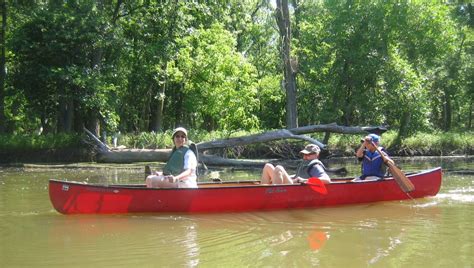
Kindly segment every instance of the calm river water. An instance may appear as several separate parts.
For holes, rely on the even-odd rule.
[[[137,183],[143,181],[143,170],[134,166],[120,165],[103,168],[59,168],[49,169],[38,167],[0,168],[0,267],[195,267],[428,267],[474,267],[474,158],[443,159],[433,158],[428,161],[419,159],[404,160],[398,159],[397,163],[405,170],[412,171],[429,167],[442,166],[445,170],[442,187],[438,196],[414,201],[390,202],[330,208],[269,212],[188,215],[184,214],[96,215],[77,215],[67,216],[57,213],[50,204],[47,184],[49,178],[108,183]],[[239,180],[256,179],[259,175],[259,170],[235,171],[221,171],[221,178]],[[333,165],[349,167],[350,175],[355,175],[359,169],[354,161],[348,160]]]

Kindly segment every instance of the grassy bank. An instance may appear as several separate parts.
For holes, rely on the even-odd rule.
[[[397,134],[396,131],[388,131],[382,135],[381,145],[387,148],[392,154],[406,156],[410,156],[429,155],[433,156],[454,155],[470,155],[474,154],[474,132],[445,132],[419,133],[403,139],[401,144],[395,144]],[[359,146],[361,135],[333,135],[330,139],[328,143],[329,150],[342,152],[344,154],[348,154],[352,155],[355,149]]]
[[[392,155],[410,156],[427,155],[431,156],[454,155],[474,155],[474,132],[447,132],[419,133],[403,140],[401,144],[395,144],[396,131],[388,131],[382,135],[382,145],[387,148]],[[89,148],[82,141],[85,136],[69,134],[61,134],[53,135],[0,135],[0,154],[6,155],[15,154],[28,154],[34,151],[41,158],[42,153],[63,152],[65,153]],[[260,158],[285,157],[297,157],[297,153],[306,142],[296,140],[286,140],[259,144],[255,144],[237,148],[231,148],[217,151],[218,154],[224,154],[228,157]],[[151,149],[172,147],[171,130],[161,133],[124,134],[117,137],[117,144],[130,148],[147,148]],[[327,148],[330,153],[337,156],[352,156],[355,149],[359,146],[362,135],[331,134]],[[190,139],[196,142],[242,136],[256,133],[242,132],[232,132],[234,133],[215,131],[211,132],[201,131],[189,131]],[[311,137],[323,141],[323,133],[316,133]],[[113,147],[113,137],[109,136],[106,142]]]
[[[0,135],[0,151],[8,151],[41,150],[54,149],[75,148],[82,147],[82,136],[75,134],[49,134],[45,135]]]
[[[51,135],[0,135],[0,163],[17,163],[52,162],[84,162],[91,161],[93,157],[88,147],[82,143],[82,136],[78,135],[64,134]]]
[[[418,133],[403,140],[401,144],[395,144],[396,136],[396,131],[389,131],[383,134],[381,144],[389,150],[393,155],[411,156],[428,155],[432,156],[453,155],[469,155],[474,154],[474,132],[446,132]],[[291,154],[303,147],[305,142],[294,140],[286,140],[261,144],[248,145],[243,148],[231,148],[223,152],[232,157],[236,157],[245,156],[254,158],[257,156],[273,154],[273,156],[282,156]],[[162,133],[141,133],[137,135],[123,135],[118,138],[118,144],[126,146],[128,148],[172,148],[171,131]],[[355,149],[359,146],[362,135],[332,134],[327,144],[327,148],[330,153],[342,156],[352,156]],[[191,140],[196,142],[205,141],[250,135],[256,133],[244,132],[236,132],[232,133],[215,131],[211,132],[199,131],[190,131],[189,135]],[[323,133],[316,133],[310,136],[321,141],[325,138]]]

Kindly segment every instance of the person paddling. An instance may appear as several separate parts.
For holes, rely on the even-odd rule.
[[[377,180],[383,179],[386,172],[386,166],[384,163],[384,158],[379,154],[382,153],[385,157],[385,161],[394,164],[393,160],[389,157],[384,148],[379,146],[380,142],[380,136],[373,134],[369,134],[361,140],[361,145],[356,152],[356,156],[362,163],[361,167],[362,175],[354,180],[352,181]]]
[[[174,129],[172,136],[174,144],[174,147],[168,161],[162,171],[155,172],[155,174],[147,176],[146,181],[147,187],[160,188],[197,188],[197,177],[196,173],[197,165],[197,158],[194,153],[186,144],[188,134],[186,129],[182,127]]]

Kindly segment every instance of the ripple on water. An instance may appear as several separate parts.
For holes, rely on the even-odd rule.
[[[463,187],[456,189],[450,190],[445,193],[440,193],[435,197],[442,200],[454,201],[464,203],[473,203],[474,201],[474,188],[472,187]]]

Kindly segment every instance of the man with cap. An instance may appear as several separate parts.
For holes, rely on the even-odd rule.
[[[146,179],[146,183],[147,187],[170,188],[197,188],[196,174],[197,164],[197,158],[193,151],[186,145],[187,137],[187,131],[184,127],[179,127],[174,130],[172,135],[174,146],[170,156],[162,172],[157,172],[153,175],[148,176]]]
[[[357,158],[362,162],[362,175],[353,181],[372,180],[379,180],[383,178],[385,174],[386,170],[382,156],[380,155],[375,146],[379,146],[380,140],[380,136],[373,134],[369,134],[361,140],[361,146],[357,149],[356,154]],[[377,147],[384,155],[388,163],[394,161],[389,158],[383,147]]]
[[[312,144],[308,144],[300,153],[303,157],[304,162],[305,164],[303,168],[299,170],[298,174],[290,176],[287,172],[282,166],[278,165],[276,167],[269,163],[266,164],[262,172],[261,180],[261,184],[291,184],[303,182],[310,177],[315,177],[319,178],[322,182],[326,183],[330,183],[330,178],[325,171],[325,168],[322,162],[318,159],[320,151],[319,145]]]

